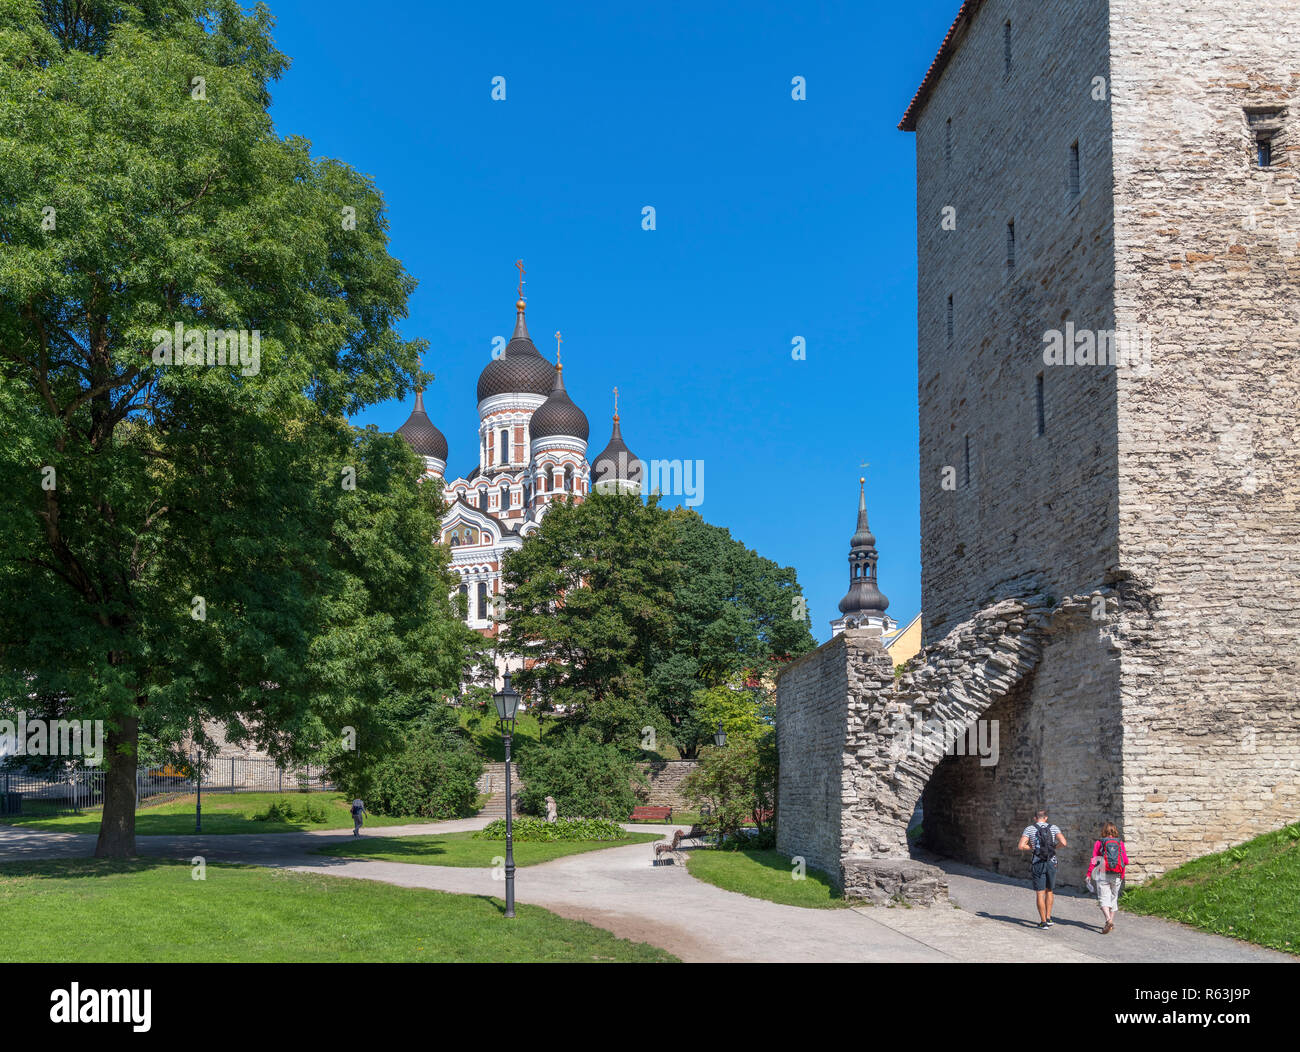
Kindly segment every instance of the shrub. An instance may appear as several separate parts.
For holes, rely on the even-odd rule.
[[[297,803],[290,799],[286,798],[272,801],[265,810],[252,816],[253,820],[286,823],[324,823],[328,817],[324,803],[314,800],[308,800]]]
[[[769,732],[759,739],[740,739],[720,748],[709,748],[702,751],[699,766],[682,782],[681,791],[701,812],[701,825],[727,842],[733,842],[741,829],[755,822],[755,813],[772,810],[774,806],[776,779],[776,753],[774,732]],[[761,837],[770,831],[771,822],[757,822],[758,832]],[[751,837],[738,845],[747,848],[755,845]]]
[[[514,840],[546,842],[563,841],[596,841],[619,840],[629,836],[616,822],[601,819],[560,819],[550,824],[541,817],[521,816],[513,821],[512,835]],[[473,835],[475,839],[503,840],[506,834],[506,819],[497,819]]]
[[[520,773],[524,786],[519,795],[519,809],[526,814],[545,815],[545,797],[554,797],[558,814],[568,817],[605,818],[620,821],[627,820],[638,800],[633,784],[644,785],[645,780],[633,761],[612,744],[602,744],[574,733],[529,751],[520,761]]]
[[[411,731],[404,748],[387,754],[373,763],[340,773],[337,783],[346,795],[363,799],[368,811],[376,815],[415,816],[438,819],[464,817],[474,813],[478,795],[476,785],[484,765],[467,740],[426,724]]]

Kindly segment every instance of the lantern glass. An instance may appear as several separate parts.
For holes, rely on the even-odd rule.
[[[726,733],[723,729],[722,725],[719,721],[714,737],[715,745],[720,748],[725,746],[727,741]]]
[[[511,676],[508,672],[504,678],[504,685],[503,690],[493,695],[499,721],[508,726],[513,726],[516,719],[518,707],[521,697],[513,688],[511,684]]]

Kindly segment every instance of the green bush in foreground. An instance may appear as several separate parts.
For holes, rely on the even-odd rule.
[[[513,821],[512,834],[514,840],[546,842],[565,841],[596,841],[625,839],[630,835],[615,822],[601,819],[558,819],[553,824],[537,817],[521,816]],[[475,839],[502,840],[506,836],[506,819],[498,819],[474,834]]]

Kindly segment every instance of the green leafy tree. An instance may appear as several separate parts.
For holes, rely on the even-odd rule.
[[[761,691],[731,684],[698,690],[693,697],[693,714],[697,722],[705,728],[716,728],[721,725],[729,740],[756,739],[770,728],[761,715]]]
[[[634,494],[591,494],[581,505],[565,502],[552,505],[539,528],[520,549],[506,555],[503,568],[506,602],[502,617],[506,646],[536,663],[517,674],[516,683],[553,703],[576,707],[581,720],[596,730],[601,741],[637,746],[641,728],[654,722],[645,704],[646,683],[653,657],[667,646],[672,628],[673,587],[677,573],[667,516],[652,501],[647,504]]]
[[[772,831],[772,821],[764,816],[774,810],[777,776],[775,732],[770,730],[761,736],[740,738],[721,748],[712,746],[702,749],[698,767],[683,780],[680,791],[702,812],[702,824],[706,830],[734,843],[746,843],[735,836],[745,826],[756,824],[760,838]]]
[[[524,754],[520,760],[520,775],[525,787],[519,793],[519,809],[526,814],[546,815],[545,797],[555,798],[559,817],[603,818],[626,822],[637,802],[637,786],[645,786],[645,778],[628,755],[612,743],[600,743],[590,737],[570,732]]]
[[[381,749],[396,727],[385,699],[413,699],[429,685],[455,687],[464,658],[464,635],[449,609],[445,553],[429,543],[443,507],[437,485],[416,485],[420,465],[399,439],[350,428],[345,415],[405,393],[417,379],[420,345],[396,333],[415,282],[389,253],[384,202],[371,180],[339,162],[313,158],[305,140],[276,136],[268,111],[271,86],[288,64],[271,42],[269,13],[228,2],[64,3],[0,0],[0,473],[8,488],[0,517],[0,691],[13,700],[35,693],[69,698],[80,717],[106,721],[106,792],[97,855],[134,854],[134,779],[142,720],[154,736],[201,735],[204,718],[284,759],[298,758],[353,727],[361,749]],[[177,327],[191,333],[188,364],[158,354]],[[244,356],[223,364],[218,332],[244,332]]]
[[[691,509],[676,509],[672,514],[674,553],[682,568],[674,588],[673,629],[668,646],[655,656],[648,694],[652,702],[670,719],[678,745],[685,755],[693,755],[700,744],[711,740],[716,718],[702,718],[696,706],[699,690],[746,682],[765,693],[764,680],[789,659],[816,647],[805,617],[800,615],[802,594],[793,569],[779,566],[734,539],[726,529],[710,525]]]

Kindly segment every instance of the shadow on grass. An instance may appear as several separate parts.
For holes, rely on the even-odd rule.
[[[188,859],[142,856],[128,859],[109,859],[78,857],[70,858],[49,858],[0,862],[0,878],[39,877],[43,879],[73,879],[98,878],[142,873],[165,868],[191,868],[192,864]],[[207,869],[254,869],[259,867],[248,864],[204,860]]]

